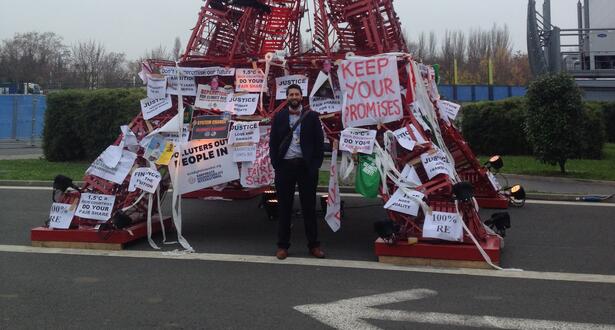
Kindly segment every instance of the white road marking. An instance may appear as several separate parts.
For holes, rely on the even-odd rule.
[[[369,261],[341,260],[330,259],[300,258],[290,257],[282,262],[271,256],[239,255],[229,254],[187,253],[148,251],[131,251],[127,250],[117,251],[74,249],[47,248],[13,245],[0,245],[0,252],[15,253],[44,254],[114,257],[160,259],[209,261],[224,262],[236,262],[278,265],[291,265],[321,267],[407,272],[437,274],[474,276],[502,278],[576,282],[615,284],[615,275],[546,272],[528,271],[502,271],[478,269],[444,269],[424,267],[398,266]]]
[[[53,188],[51,187],[45,187],[27,186],[0,186],[0,190],[35,190],[44,191],[53,190]]]
[[[413,289],[415,290],[400,291],[383,294],[341,300],[325,304],[317,304],[297,306],[293,308],[304,314],[308,315],[329,326],[339,330],[376,329],[380,328],[368,323],[365,319],[409,322],[425,324],[433,324],[449,326],[487,328],[522,329],[601,329],[615,330],[615,325],[582,323],[489,316],[482,316],[429,312],[377,309],[372,307],[407,301],[424,299],[436,296],[438,292],[427,289]]]

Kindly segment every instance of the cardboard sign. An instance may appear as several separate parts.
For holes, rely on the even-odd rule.
[[[225,115],[206,115],[204,116],[200,116],[195,118],[193,125],[192,136],[192,140],[205,139],[223,139],[227,138],[228,134],[229,126],[229,117]]]
[[[337,158],[338,150],[334,149],[332,152],[331,161],[330,174],[330,178],[328,187],[327,210],[325,216],[325,220],[333,232],[337,232],[341,227],[341,201],[339,185],[338,178],[338,173]]]
[[[461,107],[461,105],[451,102],[442,100],[438,100],[438,107],[441,112],[442,115],[448,117],[444,119],[446,119],[455,120]]]
[[[270,161],[269,152],[269,139],[271,128],[270,126],[260,126],[260,140],[257,146],[256,160],[252,163],[244,163],[241,168],[241,186],[248,188],[257,188],[270,185],[274,183],[275,173]]]
[[[450,241],[462,241],[463,237],[462,217],[457,213],[437,212],[435,211],[431,215],[426,213],[423,229],[423,237],[440,239]]]
[[[342,120],[345,127],[354,127],[384,123],[400,120],[403,115],[403,111],[396,57],[392,56],[377,57],[343,60],[338,69],[338,77],[340,81],[341,90],[344,95],[344,105],[342,109]]]
[[[398,189],[391,197],[384,206],[384,208],[389,210],[398,212],[406,214],[413,216],[417,216],[420,208],[420,203],[418,202],[424,198],[424,194],[414,190],[412,196],[407,196],[402,189]]]
[[[170,95],[165,98],[159,99],[151,99],[147,98],[140,101],[141,105],[141,109],[144,119],[148,120],[169,109],[172,107],[172,101]]]
[[[118,184],[122,184],[124,180],[130,171],[137,157],[137,154],[123,149],[121,158],[117,166],[113,168],[106,166],[101,157],[98,157],[87,170],[85,174],[97,176],[101,178]]]
[[[199,84],[194,106],[198,108],[205,109],[214,109],[225,110],[231,95],[228,91],[222,88],[218,88],[217,90],[212,90],[210,86],[206,85],[200,85]]]
[[[259,121],[251,122],[238,122],[236,121],[232,123],[229,133],[229,144],[232,145],[242,143],[258,143],[260,139]]]
[[[254,145],[242,146],[233,146],[233,161],[238,163],[251,162],[255,162],[257,155],[257,147],[255,143]]]
[[[162,77],[157,75],[148,75],[147,84],[147,97],[150,99],[160,99],[166,97],[167,79],[166,77]]]
[[[180,76],[179,79],[176,75],[167,77],[168,84],[167,89],[167,93],[171,95],[178,95],[181,89],[182,96],[197,96],[197,86],[195,77],[185,76]],[[180,90],[177,90],[179,86]]]
[[[137,188],[152,194],[155,192],[161,180],[161,175],[158,171],[151,168],[137,168],[133,173],[129,185],[128,191],[131,192],[135,191]]]
[[[226,111],[239,116],[249,115],[253,115],[256,111],[260,95],[258,94],[233,94],[230,98],[227,104]]]
[[[192,192],[207,188],[239,179],[239,172],[237,166],[233,161],[231,153],[226,140],[195,140],[181,145],[181,156],[176,152],[170,162],[169,167],[174,189],[179,189],[180,194]],[[179,177],[177,182],[175,182],[175,170],[179,162]]]
[[[425,170],[430,180],[436,176],[441,174],[445,174],[451,177],[450,168],[450,161],[446,155],[440,151],[432,154],[428,153],[423,153],[420,157]]]
[[[409,165],[405,165],[405,166],[401,173],[401,177],[406,180],[406,182],[410,183],[416,186],[421,186],[422,182],[416,171],[414,167]]]
[[[235,68],[213,67],[200,68],[186,67],[180,67],[180,75],[185,76],[191,77],[212,76],[231,76],[235,75]],[[177,76],[177,67],[169,66],[163,66],[160,70],[160,74],[167,76]]]
[[[48,220],[49,228],[65,229],[69,228],[75,213],[75,207],[71,204],[53,203],[50,212]]]
[[[115,195],[107,195],[88,193],[82,193],[79,204],[75,213],[76,216],[83,218],[102,221],[106,221],[110,219],[112,214],[113,208],[115,201]]]
[[[256,92],[260,93],[261,91],[266,92],[267,90],[265,76],[261,69],[236,69],[235,82],[235,92]]]
[[[321,114],[326,114],[340,112],[342,111],[342,101],[338,93],[336,98],[310,97],[310,105],[311,109]]]
[[[376,137],[377,131],[357,128],[348,128],[341,132],[340,141],[340,150],[348,151],[352,153],[357,153],[372,154]]]
[[[304,97],[308,96],[309,91],[308,90],[308,77],[301,75],[292,75],[288,76],[280,77],[276,78],[276,100],[287,100],[286,92],[289,86],[295,84],[299,85],[302,90],[302,94]]]

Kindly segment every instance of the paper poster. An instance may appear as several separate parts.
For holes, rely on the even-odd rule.
[[[337,98],[332,98],[312,97],[309,99],[310,103],[311,110],[318,112],[320,114],[326,114],[340,112],[342,111],[342,102],[339,96],[341,94],[337,93]]]
[[[194,77],[211,76],[231,76],[235,75],[235,68],[213,67],[200,68],[194,67],[180,67],[180,76]],[[165,76],[177,76],[177,67],[171,66],[164,66],[160,68],[160,73]]]
[[[338,170],[337,159],[338,149],[333,149],[331,159],[330,176],[328,188],[327,209],[325,216],[325,220],[333,232],[337,232],[341,227],[341,201],[339,185],[338,178]]]
[[[405,165],[405,166],[401,173],[401,177],[406,180],[406,182],[410,183],[416,186],[420,186],[423,184],[414,167],[409,165]]]
[[[228,134],[230,121],[229,120],[229,116],[225,115],[206,115],[202,116],[195,117],[193,124],[192,135],[191,140],[205,139],[223,139],[227,138]]]
[[[155,192],[161,180],[161,174],[157,170],[150,168],[137,168],[133,173],[129,185],[128,191],[131,192],[135,191],[137,188],[152,194]]]
[[[158,75],[148,75],[147,84],[147,97],[150,99],[161,99],[166,98],[167,79]]]
[[[170,160],[173,155],[174,151],[174,143],[170,141],[166,141],[164,149],[157,161],[156,160],[154,164],[167,166],[169,164]]]
[[[166,138],[160,134],[155,134],[151,139],[144,152],[143,157],[149,161],[153,162],[157,162],[160,157],[165,150],[165,145],[166,147],[167,142]]]
[[[169,167],[174,189],[179,189],[180,194],[189,193],[239,179],[239,173],[237,164],[233,162],[231,151],[227,144],[227,140],[194,140],[181,145],[181,156],[176,152],[170,162]],[[177,182],[175,182],[175,171],[177,162],[179,162],[179,177]]]
[[[406,214],[413,216],[417,216],[420,208],[420,203],[418,202],[424,198],[424,194],[414,190],[411,196],[406,195],[402,189],[397,189],[397,191],[395,192],[384,206],[384,208],[389,210],[398,212]]]
[[[182,96],[197,96],[197,86],[195,77],[185,76],[180,76],[179,78],[175,76],[171,76],[167,77],[168,83],[167,90],[167,94],[172,95],[179,95],[178,84],[181,89]]]
[[[324,72],[320,71],[318,76],[313,86],[311,93],[309,94],[310,98],[316,97],[317,98],[330,98],[328,99],[334,98],[334,94],[333,89],[330,82],[330,76]]]
[[[124,180],[130,171],[137,157],[137,154],[123,149],[121,158],[119,162],[116,167],[112,168],[105,165],[100,156],[93,162],[91,166],[87,169],[86,174],[96,176],[101,178],[118,184],[122,184]]]
[[[403,127],[393,132],[399,144],[404,148],[410,151],[413,151],[414,147],[415,147],[417,142],[412,138],[407,128],[408,127]]]
[[[212,90],[209,85],[200,85],[199,84],[194,106],[197,108],[206,109],[214,109],[225,110],[229,101],[231,94],[226,90],[222,88],[218,88],[217,90]]]
[[[50,212],[48,220],[48,224],[49,228],[63,229],[67,229],[69,228],[75,213],[75,206],[71,204],[53,203]]]
[[[347,128],[341,132],[340,141],[340,149],[338,150],[348,151],[352,153],[357,153],[372,154],[376,137],[377,131],[357,128]]]
[[[444,119],[446,119],[455,120],[461,107],[461,105],[451,102],[442,100],[438,100],[438,107],[441,112],[442,115],[448,117]]]
[[[255,143],[254,145],[240,146],[236,146],[232,147],[233,149],[233,161],[239,163],[249,162],[253,162],[256,160],[257,152],[257,146]]]
[[[88,193],[82,193],[79,204],[75,213],[76,216],[83,218],[103,221],[108,221],[111,217],[115,201],[115,195],[107,195]]]
[[[230,127],[229,136],[229,144],[232,145],[242,143],[258,143],[260,139],[259,121],[249,122],[244,122],[234,121]]]
[[[161,132],[160,134],[164,136],[167,140],[168,141],[170,141],[175,144],[188,142],[190,133],[189,128],[189,124],[183,124],[182,135],[180,138],[179,135],[176,131],[170,132]]]
[[[102,161],[105,166],[111,168],[115,168],[118,164],[121,159],[123,151],[123,145],[117,146],[111,145],[104,150],[99,157]]]
[[[308,96],[309,91],[308,90],[308,77],[301,75],[292,75],[288,76],[280,77],[276,78],[276,100],[287,100],[286,91],[290,85],[296,84],[300,86],[304,97]]]
[[[233,94],[230,98],[227,104],[226,111],[239,116],[249,115],[253,115],[256,111],[260,95],[258,94]]]
[[[345,127],[354,127],[384,123],[400,120],[403,115],[403,111],[396,57],[392,56],[377,57],[343,60],[338,69],[341,90],[345,97],[344,106],[342,110],[342,121]]]
[[[240,69],[236,69],[235,82],[235,92],[256,92],[260,93],[261,91],[265,92],[267,91],[266,80],[263,72],[259,69]]]
[[[435,211],[431,214],[426,214],[423,229],[423,238],[433,238],[451,241],[462,241],[463,237],[463,227],[461,221],[463,221],[460,215],[457,213],[437,212]]]
[[[441,174],[445,174],[451,177],[450,168],[451,168],[449,159],[445,154],[440,151],[434,153],[423,153],[420,157],[425,170],[430,181],[436,176]]]
[[[241,168],[241,186],[248,188],[257,188],[274,184],[275,173],[270,161],[269,152],[269,139],[271,128],[270,126],[260,126],[260,140],[257,146],[256,160],[252,163],[244,163]]]

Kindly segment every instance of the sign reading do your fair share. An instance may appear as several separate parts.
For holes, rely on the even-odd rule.
[[[403,108],[398,74],[396,57],[391,56],[384,57],[362,58],[342,61],[338,69],[338,75],[343,95],[342,120],[345,127],[354,127],[384,123],[400,120],[403,116]]]

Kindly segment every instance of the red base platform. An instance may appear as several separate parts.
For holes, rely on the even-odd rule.
[[[91,229],[52,229],[44,227],[38,227],[31,230],[31,236],[32,246],[43,247],[68,248],[102,249],[117,250],[123,249],[123,245],[140,239],[147,236],[147,226],[146,222],[142,222],[123,230],[102,231]],[[152,222],[152,233],[157,233],[161,231],[161,224],[155,217]],[[174,229],[171,217],[163,219],[166,231]]]
[[[263,188],[250,189],[232,190],[228,190],[218,191],[211,189],[207,189],[189,193],[182,195],[183,198],[191,199],[208,198],[212,197],[228,199],[237,200],[242,200],[251,199],[259,196],[266,191],[272,189],[269,187],[261,187]]]
[[[509,203],[508,199],[504,196],[500,195],[497,196],[499,197],[476,197],[479,207],[489,209],[508,209],[509,207]]]

